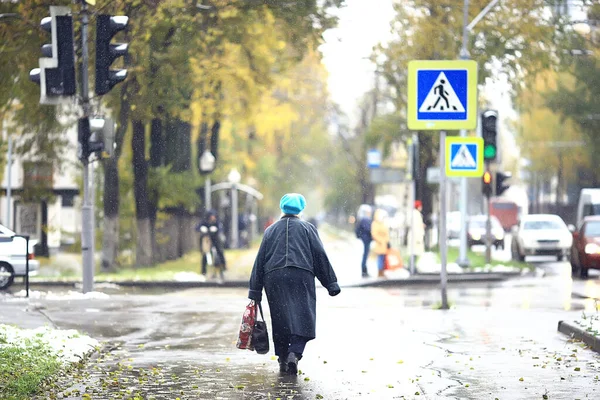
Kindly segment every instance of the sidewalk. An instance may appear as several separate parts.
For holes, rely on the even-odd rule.
[[[407,307],[408,299],[406,294],[389,291],[347,289],[342,296],[331,298],[322,290],[318,291],[318,309],[317,340],[311,341],[300,364],[301,374],[295,377],[279,375],[273,349],[266,356],[236,349],[235,344],[242,311],[247,302],[240,290],[194,290],[184,293],[156,296],[116,296],[75,300],[43,300],[0,303],[4,315],[14,315],[12,322],[21,323],[22,315],[4,312],[11,309],[23,310],[28,303],[37,303],[57,326],[64,329],[77,329],[106,342],[108,351],[74,374],[56,379],[55,393],[43,393],[43,399],[53,394],[66,399],[81,399],[84,392],[96,399],[126,398],[185,399],[291,399],[295,400],[372,398],[377,399],[531,399],[598,398],[598,358],[594,353],[556,332],[556,320],[560,317],[572,318],[578,313],[557,310],[471,307],[464,305],[448,311],[433,310],[427,307]],[[266,317],[270,321],[269,310],[265,307]]]
[[[187,255],[182,259],[166,263],[156,267],[124,270],[117,274],[98,274],[95,278],[95,283],[113,283],[127,287],[138,287],[149,288],[153,287],[176,288],[215,287],[246,287],[258,248],[256,244],[254,248],[225,251],[228,264],[224,282],[211,278],[211,270],[206,278],[199,274],[200,264],[200,253],[196,252]],[[344,287],[363,287],[398,286],[420,284],[430,285],[439,283],[440,266],[438,254],[426,253],[420,257],[416,266],[418,274],[411,276],[407,268],[386,272],[387,279],[374,278],[378,275],[376,256],[372,253],[368,261],[368,271],[371,278],[361,278],[360,261],[362,257],[362,243],[351,233],[328,226],[320,228],[320,234],[338,278],[340,285]],[[464,269],[451,262],[447,264],[448,282],[493,282],[524,275],[529,273],[518,268],[512,268],[501,265],[478,269]],[[40,271],[42,276],[31,278],[32,286],[72,286],[81,284],[81,265],[79,255],[62,253],[53,264],[61,263],[54,271],[67,269],[73,272],[69,277],[43,276],[44,270]]]

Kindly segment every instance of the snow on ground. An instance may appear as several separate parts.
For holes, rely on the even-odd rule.
[[[42,291],[34,291],[30,290],[29,295],[29,299],[63,300],[97,299],[106,299],[110,297],[108,294],[100,292],[92,292],[84,293],[76,291],[69,291],[65,293],[54,293],[51,291],[46,292]],[[0,299],[3,299],[8,302],[27,300],[25,289],[13,294],[0,294]]]
[[[76,362],[99,345],[98,341],[85,335],[80,334],[75,330],[67,330],[53,329],[49,327],[41,327],[34,329],[21,329],[13,326],[0,324],[0,346],[5,346],[27,348],[33,339],[47,345],[51,352],[64,364]]]
[[[180,282],[205,282],[206,280],[205,276],[199,274],[194,272],[179,272],[174,275],[174,280]]]

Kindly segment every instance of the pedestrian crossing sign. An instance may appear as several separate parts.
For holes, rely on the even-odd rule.
[[[446,176],[453,177],[482,177],[484,172],[483,141],[481,137],[446,137]]]
[[[431,60],[409,61],[408,70],[408,87],[407,122],[410,130],[440,130],[475,129],[477,122],[477,65],[475,61],[467,60],[445,61]]]

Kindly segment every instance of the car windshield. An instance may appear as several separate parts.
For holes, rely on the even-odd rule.
[[[469,228],[474,229],[485,229],[486,227],[486,219],[480,218],[476,219],[471,219],[469,222]],[[494,229],[500,229],[502,228],[500,223],[499,222],[496,218],[491,218],[491,228]]]
[[[549,229],[551,230],[562,229],[565,227],[559,221],[553,220],[536,220],[532,221],[525,221],[523,229],[528,230],[540,230]]]
[[[587,237],[600,237],[600,221],[592,221],[594,222],[590,222],[586,223],[584,232],[584,236]]]

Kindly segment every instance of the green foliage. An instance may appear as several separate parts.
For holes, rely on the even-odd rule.
[[[159,209],[184,206],[187,210],[193,211],[198,203],[198,196],[194,189],[202,185],[202,178],[196,173],[190,171],[179,173],[171,173],[171,167],[161,167],[150,170],[148,185],[156,190],[159,200]]]
[[[57,359],[56,355],[51,352],[47,344],[38,339],[27,339],[23,346],[18,346],[7,344],[6,337],[0,336],[0,399],[23,400],[31,399],[38,390],[40,385],[60,370],[61,364]]]

